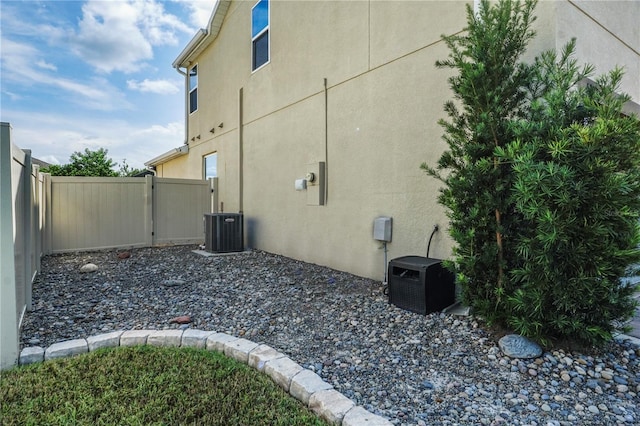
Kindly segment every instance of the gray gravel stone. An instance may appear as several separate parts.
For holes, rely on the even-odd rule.
[[[527,338],[522,336],[512,334],[502,337],[499,341],[499,347],[506,356],[513,358],[527,359],[540,357],[542,354],[542,349],[539,345]]]
[[[225,343],[241,337],[261,344],[249,353],[249,364],[263,369],[272,359],[285,356],[314,373],[358,405],[398,425],[557,424],[632,424],[640,418],[640,349],[631,340],[617,340],[603,350],[586,353],[558,349],[545,352],[538,358],[529,360],[513,359],[503,356],[494,337],[477,318],[437,313],[422,316],[390,306],[380,283],[338,271],[259,251],[206,257],[192,253],[195,246],[134,249],[129,261],[118,261],[115,251],[52,255],[42,258],[42,269],[33,286],[33,311],[26,312],[20,337],[23,348],[34,344],[43,348],[60,341],[125,330],[120,339],[121,345],[144,344],[152,330],[171,330],[181,332],[179,324],[168,324],[169,319],[189,315],[194,329],[219,331],[207,337],[205,347],[219,346],[222,351]],[[89,263],[99,264],[99,270],[89,274],[79,273],[80,266]],[[586,409],[592,405],[599,409],[598,415]],[[568,381],[561,379],[561,372],[567,373]],[[575,404],[583,405],[579,414]],[[182,343],[190,329],[184,331]],[[538,410],[526,409],[530,404]],[[584,376],[577,366],[588,373]],[[608,412],[599,407],[609,406]]]

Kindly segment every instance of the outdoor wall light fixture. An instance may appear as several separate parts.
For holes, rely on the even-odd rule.
[[[215,131],[215,127],[214,127],[210,129],[209,132],[213,134]]]
[[[196,139],[201,139],[201,137],[202,136],[198,135],[197,134]]]
[[[195,141],[195,137],[192,137],[191,140],[193,143]]]
[[[222,129],[223,127],[223,122],[222,122],[217,126]]]

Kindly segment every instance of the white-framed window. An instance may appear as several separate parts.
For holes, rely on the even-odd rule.
[[[270,58],[270,38],[269,34],[270,22],[270,9],[269,0],[258,0],[252,10],[252,71],[256,70],[268,63]]]
[[[198,66],[194,65],[189,71],[188,77],[189,83],[189,112],[192,113],[196,111],[198,106]]]
[[[211,154],[205,155],[203,159],[203,163],[204,179],[208,179],[210,178],[217,177],[217,159],[218,155],[217,152]]]

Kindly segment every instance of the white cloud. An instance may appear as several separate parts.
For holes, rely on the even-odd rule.
[[[14,101],[18,100],[23,99],[23,96],[20,95],[12,92],[11,91],[3,90],[2,92],[8,96],[9,96],[10,99]]]
[[[34,46],[28,44],[15,42],[4,37],[1,41],[2,49],[1,60],[4,80],[23,85],[41,85],[50,86],[67,92],[68,100],[81,105],[86,108],[106,111],[132,107],[124,98],[121,91],[102,78],[83,83],[79,81],[60,77],[46,73],[52,67],[45,67],[43,71],[32,66],[33,63],[42,62],[46,64],[43,60],[39,59],[42,55]]]
[[[139,91],[144,93],[167,94],[174,94],[180,92],[181,85],[178,83],[166,80],[152,80],[146,79],[142,81],[131,80],[127,80],[127,86],[129,89]]]
[[[176,122],[164,124],[144,125],[111,118],[91,118],[80,120],[70,118],[63,114],[37,113],[29,112],[19,113],[13,112],[7,119],[12,125],[12,141],[22,149],[31,149],[34,157],[55,164],[67,164],[73,152],[82,151],[86,148],[93,150],[104,148],[108,150],[109,157],[120,164],[125,158],[130,167],[143,168],[145,162],[173,148],[182,145],[184,137],[184,128],[182,123]]]
[[[215,5],[218,0],[171,0],[182,5],[189,11],[189,20],[192,27],[192,32],[195,33],[198,29],[207,27],[210,18]]]
[[[36,64],[39,68],[46,69],[53,71],[57,71],[57,67],[53,64],[51,64],[43,60],[38,60],[36,63]]]
[[[190,17],[192,25],[198,28],[206,28],[212,13],[214,6],[217,2],[217,0],[200,0],[194,1],[188,0],[184,2],[190,10]]]
[[[166,136],[173,137],[177,136],[181,140],[183,135],[184,127],[182,123],[175,122],[169,124],[165,126],[159,125],[153,125],[147,128],[141,129],[135,132],[133,136],[140,136],[149,137],[153,136],[168,137]]]
[[[178,41],[177,32],[191,33],[192,29],[173,15],[165,13],[163,5],[155,0],[99,1],[91,0],[82,6],[83,15],[78,27],[78,31],[71,37],[75,53],[100,71],[108,73],[114,71],[130,73],[140,70],[145,62],[153,58],[153,46],[166,45],[176,45]]]
[[[45,155],[47,156],[38,157],[34,157],[36,158],[47,163],[57,165],[64,164],[56,156],[52,155]]]

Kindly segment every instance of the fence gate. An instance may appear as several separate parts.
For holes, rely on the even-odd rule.
[[[125,247],[144,247],[162,244],[179,244],[200,243],[204,242],[203,215],[211,211],[212,198],[216,198],[215,181],[162,178],[148,176],[144,178],[131,178],[51,177],[47,195],[47,217],[50,233],[45,240],[47,244],[46,253],[55,253]]]

